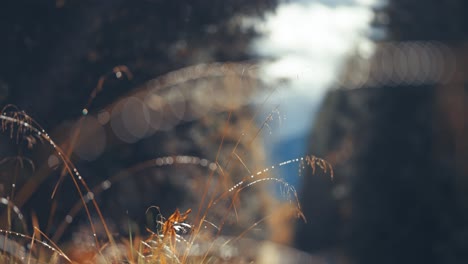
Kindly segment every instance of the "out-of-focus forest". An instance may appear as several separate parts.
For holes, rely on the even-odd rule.
[[[376,48],[371,60],[365,60],[356,55],[350,57],[343,72],[344,81],[340,88],[329,92],[324,100],[313,129],[310,141],[310,150],[334,164],[336,179],[332,182],[325,178],[305,178],[301,200],[312,223],[299,223],[296,234],[296,246],[310,252],[325,252],[332,256],[344,256],[353,263],[466,263],[468,242],[467,223],[468,188],[466,164],[466,120],[467,20],[464,14],[468,8],[467,1],[404,1],[394,0],[373,10],[375,15],[372,26],[386,30],[385,38],[375,40]]]
[[[135,87],[162,74],[191,65],[219,61],[244,61],[249,59],[246,47],[251,39],[257,34],[252,29],[242,27],[241,18],[247,16],[260,16],[275,7],[277,1],[231,1],[212,3],[205,1],[141,1],[137,3],[130,1],[56,1],[52,0],[39,2],[23,0],[6,3],[1,10],[2,57],[1,76],[3,101],[21,106],[23,110],[31,112],[43,119],[43,124],[52,127],[67,119],[75,118],[77,114],[73,110],[82,108],[100,77],[118,65],[126,65],[132,72],[134,78],[129,82],[113,82],[112,77],[108,85],[113,89],[106,89],[106,96],[96,97],[95,108],[111,103],[118,97]],[[39,96],[42,100],[30,100]]]
[[[298,191],[301,215],[287,206],[294,203],[294,194],[286,204],[272,196],[268,185],[250,184],[243,177],[265,172],[261,177],[274,178],[261,138],[259,131],[266,128],[272,116],[260,118],[251,100],[260,91],[272,93],[257,75],[258,64],[263,58],[253,53],[250,46],[261,35],[254,24],[245,21],[260,21],[284,2],[273,0],[243,1],[130,1],[20,0],[4,3],[0,9],[0,102],[6,116],[24,111],[42,126],[63,152],[56,152],[34,132],[3,119],[0,143],[0,229],[37,236],[31,226],[39,226],[45,234],[61,245],[73,259],[84,262],[86,254],[72,247],[93,245],[88,218],[82,204],[96,200],[115,238],[141,237],[161,227],[161,216],[169,217],[177,207],[183,212],[192,208],[188,220],[197,221],[205,208],[211,208],[208,227],[217,236],[236,237],[236,249],[245,253],[230,253],[222,259],[249,261],[252,252],[265,250],[267,257],[261,263],[385,263],[466,263],[468,259],[468,208],[467,147],[465,121],[467,51],[466,44],[468,21],[464,14],[468,7],[467,1],[390,0],[374,5],[371,28],[384,32],[383,37],[373,38],[374,50],[369,59],[351,52],[336,77],[340,84],[329,88],[315,117],[304,115],[303,121],[312,123],[307,153],[322,158],[333,167],[333,178],[326,166],[301,166],[302,176]],[[85,196],[80,197],[60,157],[67,156],[93,191],[79,187]],[[284,244],[283,251],[259,246],[260,239]],[[19,257],[18,251],[11,251],[7,233],[2,233],[4,252]],[[106,229],[97,223],[97,237],[105,241]],[[287,193],[289,185],[280,182],[281,193]],[[207,202],[210,197],[216,197],[221,193],[216,205]],[[240,195],[224,195],[239,187]],[[97,211],[91,211],[93,221],[99,223]],[[31,242],[23,239],[24,246]]]

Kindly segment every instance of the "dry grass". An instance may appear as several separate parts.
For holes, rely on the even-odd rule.
[[[56,195],[66,181],[72,182],[79,199],[53,233],[43,232],[35,215],[31,213],[27,220],[21,211],[22,207],[42,182],[49,178],[49,174],[36,172],[36,176],[17,187],[16,182],[20,171],[36,170],[33,162],[22,155],[12,158],[4,158],[1,163],[13,162],[19,170],[11,173],[11,178],[1,182],[11,186],[6,192],[6,196],[0,200],[5,207],[0,234],[0,262],[5,263],[227,263],[248,263],[255,260],[257,248],[250,252],[239,252],[239,243],[255,230],[259,228],[267,230],[274,241],[283,242],[288,240],[292,233],[285,231],[292,219],[303,217],[296,190],[283,179],[275,176],[278,167],[297,165],[300,169],[310,165],[313,170],[320,169],[333,175],[332,167],[324,160],[311,156],[292,159],[263,169],[261,164],[251,165],[252,156],[262,147],[258,144],[261,129],[273,119],[268,115],[259,129],[255,124],[258,113],[249,111],[250,116],[238,114],[244,106],[242,102],[252,95],[251,91],[241,93],[223,109],[216,112],[224,112],[221,118],[197,117],[209,130],[205,130],[207,137],[203,142],[212,141],[218,146],[211,161],[203,157],[184,155],[173,155],[152,158],[125,169],[91,188],[72,161],[73,150],[80,142],[80,134],[89,129],[83,125],[83,120],[90,114],[94,98],[103,92],[104,83],[107,78],[132,78],[131,72],[124,66],[119,66],[101,78],[83,109],[74,131],[68,139],[58,144],[49,135],[32,117],[11,105],[6,106],[0,115],[2,132],[21,148],[48,148],[60,159],[57,163],[61,172],[51,193],[51,200],[58,199]],[[129,233],[126,237],[116,236],[108,217],[103,214],[96,198],[112,186],[149,168],[173,167],[186,166],[188,170],[200,169],[205,174],[201,181],[191,182],[193,188],[200,192],[196,195],[198,204],[181,212],[177,208],[172,214],[164,216],[156,206],[147,209],[158,212],[154,230],[148,228],[143,232],[133,232],[129,222]],[[251,70],[252,66],[228,64],[216,64],[193,67],[171,73],[152,82],[158,92],[164,94],[175,85],[210,77],[222,78],[227,93],[232,96],[239,87],[245,85],[245,73]],[[79,244],[62,243],[58,246],[55,241],[60,241],[61,236],[69,231],[70,221],[83,210],[88,220],[86,238]],[[268,194],[268,183],[279,187],[287,202],[281,203]],[[225,237],[225,230],[242,230],[233,236]],[[247,79],[251,85],[253,79],[250,75]],[[203,100],[215,100],[205,96]],[[232,125],[234,118],[238,127]],[[253,213],[261,217],[250,217]],[[238,229],[228,227],[238,225]],[[28,228],[30,222],[33,229]],[[50,218],[56,217],[51,213]],[[138,93],[131,96],[138,97]]]

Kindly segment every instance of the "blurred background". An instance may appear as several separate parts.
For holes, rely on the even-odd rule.
[[[21,0],[5,3],[0,10],[0,101],[3,106],[13,104],[30,115],[43,126],[63,149],[72,151],[72,159],[90,186],[102,186],[98,200],[119,231],[131,218],[136,224],[149,223],[144,212],[150,205],[161,205],[162,214],[168,215],[176,208],[195,208],[200,201],[197,191],[206,174],[221,166],[233,176],[226,186],[232,186],[246,176],[274,165],[311,154],[323,158],[333,166],[335,174],[316,172],[297,164],[281,166],[271,173],[297,188],[307,224],[301,221],[279,221],[266,228],[276,241],[321,258],[323,263],[466,263],[468,256],[468,186],[465,161],[468,146],[465,139],[465,66],[468,54],[465,45],[468,22],[464,14],[468,9],[466,1],[379,0],[215,1],[127,1]],[[34,210],[48,233],[57,233],[64,222],[78,225],[87,219],[79,214],[72,217],[69,212],[79,197],[70,193],[71,182],[63,179],[56,199],[50,200],[51,192],[61,176],[60,161],[48,148],[30,147],[31,141],[11,142],[8,131],[1,142],[2,165],[0,194],[13,202],[29,216]],[[267,208],[278,208],[276,202],[259,199],[268,189],[257,188],[243,197],[244,208],[239,227],[226,228],[228,234],[236,234],[263,216]],[[17,157],[31,159],[35,166],[28,169]],[[266,232],[253,230],[256,237],[267,238]],[[139,166],[150,160],[157,165]],[[220,208],[215,218],[227,213]],[[12,173],[21,164],[21,173]],[[177,160],[174,155],[186,156]]]

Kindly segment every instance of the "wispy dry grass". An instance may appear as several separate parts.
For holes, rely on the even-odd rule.
[[[333,170],[327,162],[314,156],[294,158],[269,167],[259,164],[252,168],[248,150],[259,146],[257,142],[262,130],[272,121],[272,114],[266,116],[263,123],[257,127],[255,123],[258,112],[250,112],[250,117],[240,120],[246,131],[238,131],[232,126],[233,120],[240,118],[234,113],[243,107],[243,103],[227,104],[226,109],[217,111],[225,112],[224,120],[214,122],[218,134],[214,140],[218,145],[216,153],[212,153],[213,160],[203,157],[187,155],[171,155],[153,158],[140,162],[105,179],[93,187],[89,187],[87,182],[72,161],[72,154],[82,130],[87,130],[82,120],[91,113],[93,101],[103,90],[105,80],[111,76],[132,78],[131,72],[124,66],[118,66],[100,79],[96,88],[92,91],[88,101],[81,111],[81,115],[70,138],[63,143],[57,144],[41,126],[26,113],[10,105],[6,106],[0,115],[2,131],[21,147],[36,148],[39,143],[46,146],[59,158],[60,174],[50,195],[53,200],[65,181],[71,181],[79,198],[57,227],[53,234],[44,233],[33,213],[29,220],[21,211],[22,206],[48,177],[48,173],[38,173],[16,190],[16,180],[11,178],[12,186],[8,195],[0,200],[6,209],[3,213],[7,221],[4,229],[0,230],[1,260],[7,263],[151,263],[216,263],[227,261],[235,263],[251,258],[237,251],[234,247],[256,228],[273,229],[282,227],[270,224],[284,222],[271,220],[281,218],[305,218],[302,213],[296,189],[282,178],[277,176],[279,167],[296,165],[301,169],[309,165],[314,172],[319,169],[329,173],[333,178]],[[149,169],[159,169],[184,166],[189,170],[196,168],[205,175],[195,180],[199,204],[182,212],[177,209],[170,215],[162,215],[157,204],[147,210],[156,210],[155,229],[146,228],[146,232],[137,232],[129,225],[129,236],[116,238],[96,198],[116,185]],[[232,94],[236,86],[243,85],[243,75],[253,69],[252,65],[246,66],[231,64],[215,64],[191,67],[167,75],[152,83],[158,88],[154,91],[161,91],[177,84],[211,76],[227,76],[224,81]],[[66,245],[56,245],[63,235],[70,231],[69,224],[83,209],[87,218],[91,239],[83,246],[65,250]],[[240,227],[242,231],[231,237],[226,237],[224,232],[228,225],[240,223],[242,218],[251,213],[245,208],[246,204],[256,210],[265,206],[259,218],[251,217],[249,225]],[[14,158],[3,158],[0,163],[17,162],[23,170],[28,164],[35,171],[34,162],[20,155]],[[287,203],[282,205],[267,193],[270,185],[278,186]],[[18,219],[23,226],[21,232],[13,231],[12,219]],[[257,192],[261,196],[246,196],[247,192]],[[250,90],[247,95],[241,95],[243,101],[251,95]],[[32,222],[32,228],[28,228],[28,222]],[[279,110],[273,108],[272,113]]]

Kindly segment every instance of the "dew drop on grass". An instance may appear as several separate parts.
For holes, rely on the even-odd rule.
[[[101,187],[104,189],[102,190],[106,190],[110,188],[111,186],[111,182],[109,180],[105,180],[107,181],[102,182]]]
[[[94,193],[90,192],[89,191],[86,195],[86,196],[88,200],[93,200],[94,198]]]

